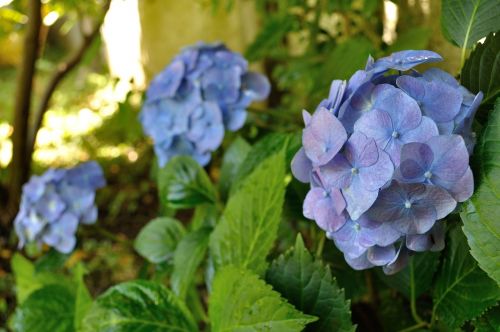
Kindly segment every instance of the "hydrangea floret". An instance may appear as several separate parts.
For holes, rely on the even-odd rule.
[[[96,222],[98,213],[95,203],[95,191],[105,186],[105,179],[101,167],[95,162],[87,162],[70,169],[50,169],[40,176],[33,176],[23,187],[20,209],[14,222],[15,230],[19,240],[20,249],[28,242],[34,242],[40,244],[44,243],[54,248],[61,253],[70,253],[76,245],[76,231],[79,224],[92,224]]]
[[[222,43],[211,44],[199,43],[197,45],[186,48],[161,72],[153,79],[146,93],[146,100],[139,118],[146,134],[153,139],[155,152],[160,166],[162,167],[175,155],[190,155],[201,165],[205,165],[211,160],[211,152],[217,149],[222,142],[226,130],[235,131],[243,127],[247,114],[246,110],[251,102],[266,99],[270,91],[270,84],[265,76],[248,70],[248,62],[239,54],[231,51]]]
[[[443,250],[445,229],[442,219],[455,210],[457,203],[465,201],[472,195],[474,187],[473,175],[469,165],[469,158],[475,142],[472,127],[473,117],[483,98],[481,91],[475,95],[462,86],[448,73],[434,67],[420,74],[413,68],[418,65],[442,60],[441,56],[434,52],[407,50],[376,60],[369,57],[365,70],[359,70],[347,81],[333,80],[328,98],[319,104],[313,115],[303,111],[305,126],[302,137],[302,146],[292,161],[292,172],[298,180],[312,185],[304,201],[303,212],[305,217],[314,220],[318,225],[343,253],[348,265],[359,270],[379,266],[389,275],[404,268],[411,254],[429,250],[434,251]]]

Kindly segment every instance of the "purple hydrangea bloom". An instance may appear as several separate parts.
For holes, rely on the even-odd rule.
[[[373,203],[377,198],[379,189],[392,178],[394,167],[388,154],[378,147],[374,139],[370,138],[359,132],[354,132],[345,145],[343,153],[339,153],[327,164],[321,168],[321,172],[329,188],[337,188],[342,189],[343,196],[347,202],[347,210],[353,220],[357,220]]]
[[[438,69],[430,69],[421,74],[413,68],[418,65],[442,60],[441,56],[431,51],[410,51],[398,52],[378,60],[369,57],[365,70],[359,70],[347,81],[333,80],[328,97],[319,104],[314,114],[303,113],[305,127],[302,138],[302,147],[293,158],[291,167],[293,175],[301,182],[310,183],[311,188],[304,201],[304,216],[315,221],[343,253],[348,264],[355,269],[365,269],[380,265],[387,274],[395,273],[405,267],[411,255],[422,251],[443,249],[445,228],[442,219],[455,210],[457,203],[467,200],[474,190],[473,175],[468,163],[474,142],[472,127],[473,117],[482,100],[482,92],[475,95],[463,87],[450,75]]]
[[[408,183],[427,183],[436,185],[446,190],[459,202],[466,200],[471,195],[474,185],[471,171],[469,165],[469,155],[464,141],[462,137],[458,135],[439,135],[431,138],[425,143],[410,143],[403,146],[401,154],[402,158],[397,174],[398,180]],[[461,183],[458,188],[456,183]]]
[[[225,130],[235,131],[243,127],[246,117],[246,108],[254,101],[266,99],[270,91],[270,84],[266,77],[260,74],[248,71],[248,64],[242,56],[229,50],[222,43],[210,44],[200,43],[185,49],[161,72],[153,79],[146,93],[146,99],[140,117],[145,133],[153,139],[155,152],[161,168],[175,155],[189,155],[202,165],[206,165],[210,160],[211,152],[218,148],[222,142]]]
[[[105,186],[105,179],[101,167],[95,162],[87,162],[70,169],[50,169],[40,176],[33,176],[23,187],[23,194],[21,200],[20,209],[14,223],[15,230],[19,238],[19,247],[21,248],[28,242],[44,243],[63,253],[68,253],[72,251],[76,244],[75,234],[79,223],[88,224],[96,223],[97,217],[97,208],[94,202],[96,190]]]

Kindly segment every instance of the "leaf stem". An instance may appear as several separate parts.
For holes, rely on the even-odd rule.
[[[463,67],[465,62],[465,58],[467,49],[464,45],[461,50],[461,54],[460,67],[460,71],[461,71]]]
[[[424,322],[418,314],[416,307],[416,299],[415,280],[413,258],[413,256],[410,260],[409,268],[410,270],[410,297],[411,313],[413,318],[418,324],[422,324],[422,323],[426,324],[428,323]]]
[[[324,233],[321,236],[316,252],[316,258],[321,258],[322,256],[324,246],[326,237]]]

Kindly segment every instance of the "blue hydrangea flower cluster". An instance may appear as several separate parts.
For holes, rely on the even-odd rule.
[[[312,116],[304,110],[303,146],[292,160],[292,172],[299,181],[312,184],[303,204],[304,216],[315,221],[343,253],[348,264],[358,270],[381,265],[386,274],[395,273],[404,267],[412,253],[430,250],[441,250],[444,246],[444,226],[441,220],[453,211],[458,203],[466,200],[472,195],[474,187],[472,171],[469,166],[469,157],[474,145],[474,135],[471,128],[474,115],[483,98],[482,92],[474,95],[458,83],[452,76],[441,70],[433,68],[421,73],[413,69],[416,65],[443,60],[440,55],[430,51],[409,51],[398,52],[375,61],[370,57],[365,69],[357,71],[347,82],[336,80],[332,82],[329,97],[322,101]]]
[[[79,223],[86,224],[96,223],[98,211],[94,202],[96,190],[105,186],[105,179],[101,167],[95,162],[87,162],[70,169],[50,169],[40,176],[33,176],[23,187],[20,209],[14,222],[15,230],[19,239],[19,247],[21,248],[28,242],[44,243],[54,248],[61,253],[69,253],[74,249],[76,242],[75,234]]]
[[[260,74],[248,71],[248,63],[240,54],[232,52],[222,44],[199,44],[185,49],[161,72],[152,81],[147,91],[146,98],[140,117],[144,130],[154,141],[154,149],[161,168],[175,155],[190,155],[202,165],[206,165],[210,160],[212,151],[218,148],[222,142],[225,130],[235,131],[242,127],[246,118],[246,109],[252,101],[266,99],[270,91],[270,84],[266,77]]]

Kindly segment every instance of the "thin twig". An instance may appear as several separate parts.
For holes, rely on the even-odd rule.
[[[25,157],[28,161],[31,161],[37,134],[42,124],[44,116],[48,108],[53,94],[62,80],[80,63],[84,55],[99,34],[103,22],[110,5],[111,0],[107,0],[103,6],[102,14],[89,34],[83,34],[83,41],[79,48],[64,61],[58,65],[56,71],[50,79],[44,91],[40,102],[34,114],[34,123],[29,133],[28,140],[28,148]]]

